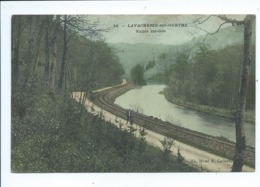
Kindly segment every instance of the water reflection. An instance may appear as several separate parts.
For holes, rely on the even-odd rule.
[[[149,116],[153,116],[161,119],[165,121],[168,121],[177,125],[197,131],[205,133],[212,135],[226,138],[232,141],[235,141],[235,123],[233,120],[207,114],[170,103],[165,99],[164,95],[158,93],[166,87],[165,85],[147,85],[132,90],[117,98],[116,97],[115,103],[127,109],[130,108],[134,110]],[[245,130],[247,138],[247,144],[251,146],[255,146],[255,128],[254,124],[245,123]]]

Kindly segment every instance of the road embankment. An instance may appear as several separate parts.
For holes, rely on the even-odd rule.
[[[148,130],[147,139],[152,144],[160,147],[160,141],[162,141],[164,137],[170,137],[175,139],[175,145],[173,148],[173,154],[177,154],[176,150],[180,148],[186,162],[191,165],[202,168],[207,171],[229,171],[232,166],[232,160],[235,150],[235,144],[232,142],[224,141],[216,137],[193,131],[158,119],[134,112],[134,124],[137,128],[144,127]],[[85,108],[95,108],[94,111],[102,111],[102,115],[105,115],[104,119],[110,121],[116,125],[124,125],[125,121],[125,115],[126,109],[114,104],[115,98],[134,88],[134,84],[128,83],[115,86],[108,89],[104,89],[94,93],[93,101],[86,100]],[[254,171],[255,155],[255,149],[251,147],[247,147],[245,160],[250,167],[245,166],[243,171]]]

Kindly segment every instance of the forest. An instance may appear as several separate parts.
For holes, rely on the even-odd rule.
[[[121,83],[124,70],[113,50],[104,40],[103,35],[108,30],[98,27],[98,23],[92,22],[86,16],[58,15],[33,16],[29,15],[14,15],[12,19],[11,48],[12,56],[11,60],[12,76],[11,105],[11,172],[123,172],[196,171],[170,155],[168,150],[162,151],[147,144],[144,137],[140,140],[127,131],[123,131],[87,112],[81,104],[75,102],[71,97],[74,91],[83,91],[87,94],[95,89]]]
[[[173,53],[162,53],[158,58],[158,64],[161,64],[161,71],[155,75],[154,74],[153,80],[165,83],[168,87],[164,91],[165,97],[170,101],[174,103],[205,112],[226,117],[234,118],[234,114],[238,100],[238,96],[240,81],[241,62],[243,61],[243,45],[238,45],[226,46],[225,48],[212,50],[208,45],[203,44],[197,46],[196,50],[192,52],[189,48],[183,47]],[[247,113],[246,120],[247,121],[254,123],[255,97],[255,45],[253,45],[252,64],[250,70],[246,112]]]
[[[152,77],[153,81],[158,81],[162,82],[168,86],[163,92],[167,100],[176,104],[203,112],[224,117],[230,118],[235,121],[236,139],[236,149],[233,161],[232,171],[241,171],[244,164],[244,160],[246,143],[246,138],[244,126],[245,120],[255,126],[255,42],[256,34],[255,30],[256,26],[255,21],[255,15],[244,15],[243,19],[235,19],[228,15],[200,15],[193,19],[191,26],[205,33],[204,37],[200,37],[201,42],[196,42],[197,39],[193,39],[185,44],[174,48],[177,50],[166,51],[158,56],[158,66],[161,70],[157,74]],[[205,23],[208,23],[211,17],[223,22],[213,31],[209,31],[201,26]],[[211,38],[211,43],[206,42],[208,37]],[[230,25],[225,29],[221,27],[228,24]],[[229,38],[231,34],[235,41]],[[218,37],[211,37],[219,33]],[[229,35],[224,34],[228,30]],[[223,45],[219,40],[226,44]],[[150,56],[154,55],[153,51]]]

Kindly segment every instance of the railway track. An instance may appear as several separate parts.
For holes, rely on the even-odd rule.
[[[133,119],[134,123],[145,128],[168,137],[170,137],[179,141],[207,151],[227,158],[232,159],[235,153],[235,143],[230,141],[225,141],[217,137],[195,131],[166,122],[156,118],[152,116],[146,116],[140,113],[133,112]],[[126,109],[114,104],[115,98],[121,95],[134,87],[131,83],[127,82],[126,84],[110,88],[102,91],[93,93],[92,97],[94,103],[103,109],[108,111],[113,114],[121,118],[126,119]],[[247,146],[245,154],[245,163],[251,167],[255,167],[255,148]]]

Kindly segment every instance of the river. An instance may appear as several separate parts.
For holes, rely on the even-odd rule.
[[[142,86],[129,91],[115,99],[115,103],[123,108],[135,110],[148,116],[153,116],[172,123],[192,130],[201,132],[215,136],[223,137],[235,142],[235,123],[233,120],[225,118],[207,114],[180,106],[171,103],[165,99],[164,95],[159,93],[161,91],[167,86],[163,85],[149,85],[145,86]],[[255,125],[251,123],[245,123],[245,128],[246,138],[247,145],[255,147]]]

